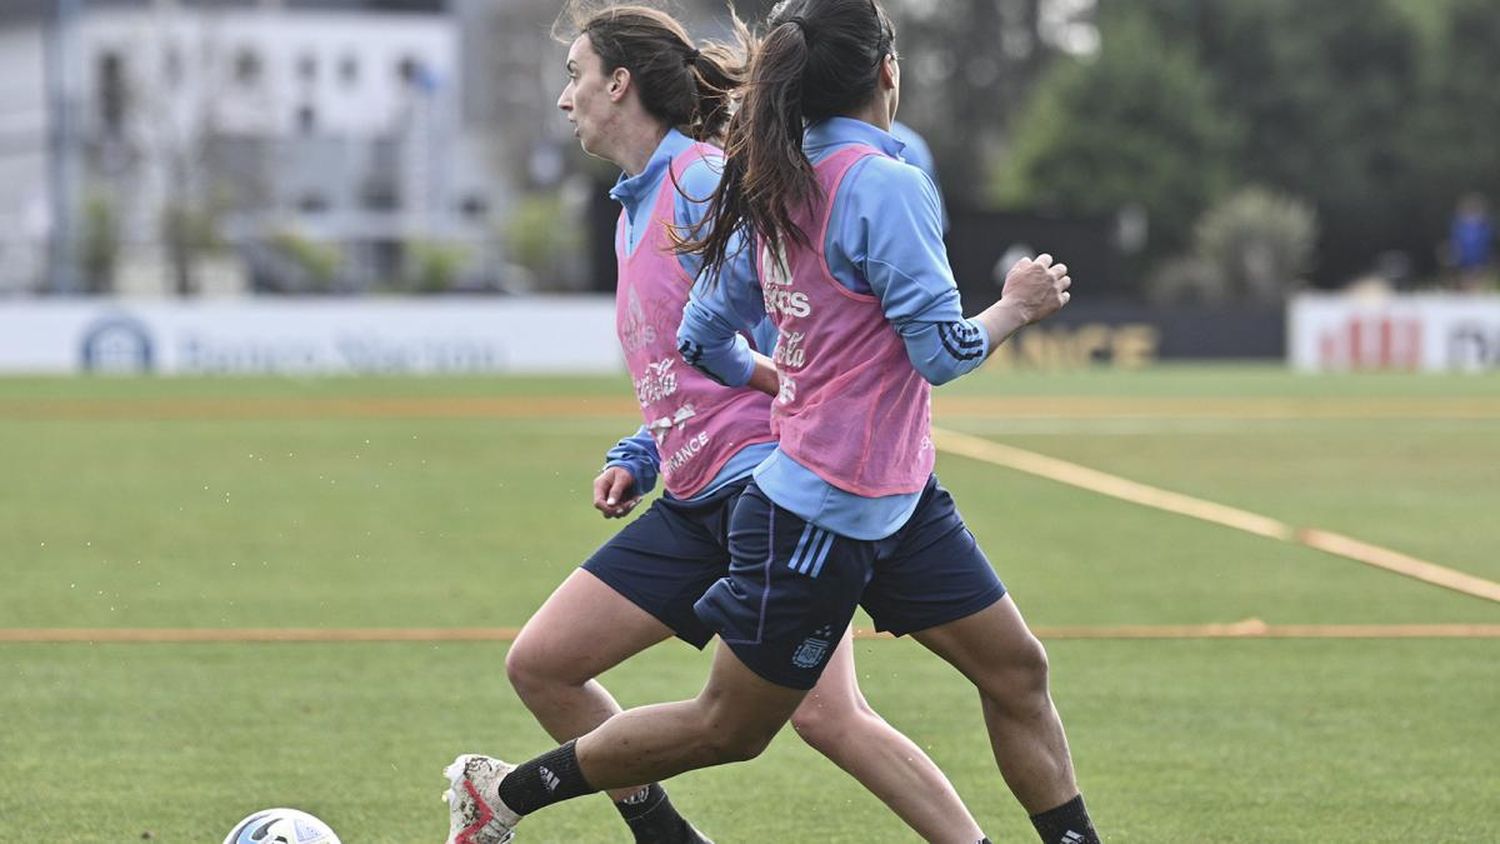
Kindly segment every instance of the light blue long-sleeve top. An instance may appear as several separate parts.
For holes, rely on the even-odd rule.
[[[634,176],[622,174],[610,192],[611,197],[622,204],[626,215],[625,247],[633,252],[652,225],[651,215],[660,191],[669,178],[671,161],[690,147],[694,141],[672,128],[663,138],[642,172]],[[620,440],[606,455],[606,467],[618,466],[630,471],[635,480],[632,496],[646,495],[655,487],[659,474],[660,458],[656,443],[649,430],[643,425],[635,433]],[[721,175],[721,165],[709,160],[699,160],[683,170],[674,199],[674,222],[680,227],[694,227],[701,222],[706,210],[706,202],[717,186]],[[731,458],[709,484],[691,500],[707,497],[727,484],[745,477],[775,449],[774,443],[759,443],[744,448]],[[755,337],[755,349],[771,349],[776,336],[776,330],[758,304],[755,312],[742,314],[735,330]],[[681,255],[677,259],[690,277],[698,277],[701,259],[692,255]],[[753,271],[750,256],[744,255],[725,272],[726,276]],[[750,346],[744,335],[737,333],[735,342],[749,354]]]
[[[941,186],[936,167],[935,157],[925,139],[913,128],[899,121],[893,121],[890,134],[904,145],[901,155],[902,159],[923,171],[932,182],[937,195],[943,231],[946,235],[949,228],[949,220]]]
[[[852,166],[834,197],[824,251],[834,278],[850,290],[877,296],[885,316],[903,339],[911,364],[928,382],[939,385],[978,368],[989,355],[989,337],[981,325],[963,317],[960,298],[944,248],[940,206],[934,185],[924,173],[900,160],[903,144],[888,133],[862,121],[837,116],[810,126],[804,137],[804,150],[814,165],[848,144],[865,144],[889,155],[866,157]],[[896,532],[912,516],[921,492],[870,498],[840,490],[778,449],[755,470],[756,483],[778,505],[833,532],[858,539],[879,539]],[[703,285],[694,288],[678,337],[686,360],[731,387],[746,384],[755,365],[746,347],[734,340],[734,326],[752,309],[763,309],[762,295],[752,264],[748,280],[739,275],[745,270],[732,264],[712,287],[713,296],[702,295]]]

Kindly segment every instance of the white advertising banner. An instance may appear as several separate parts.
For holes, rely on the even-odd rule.
[[[1500,296],[1456,295],[1438,294],[1368,298],[1308,294],[1295,297],[1289,307],[1288,330],[1289,359],[1295,369],[1308,372],[1374,370],[1441,371],[1500,370]]]
[[[58,374],[88,372],[148,372],[168,374],[396,374],[533,372],[604,373],[624,371],[615,331],[615,306],[610,297],[515,298],[178,302],[0,300],[0,374]]]

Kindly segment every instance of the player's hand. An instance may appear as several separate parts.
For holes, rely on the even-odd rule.
[[[1051,255],[1044,253],[1034,259],[1022,258],[1007,273],[1002,291],[1001,302],[1014,311],[1024,326],[1035,323],[1053,314],[1067,304],[1071,297],[1069,290],[1071,283],[1066,264],[1054,263]]]
[[[629,514],[640,501],[640,497],[630,497],[635,484],[635,479],[632,473],[620,466],[612,466],[605,469],[594,479],[593,492],[593,506],[601,512],[605,518],[620,518]]]

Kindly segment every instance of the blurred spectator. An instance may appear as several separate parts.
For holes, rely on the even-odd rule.
[[[1484,197],[1478,194],[1469,194],[1460,201],[1451,222],[1448,247],[1449,257],[1457,276],[1457,285],[1460,290],[1471,291],[1482,288],[1490,281],[1493,268],[1496,233],[1495,224]]]
[[[943,232],[946,236],[949,229],[949,216],[937,172],[934,157],[929,146],[921,135],[909,126],[899,121],[893,121],[890,134],[905,145],[901,157],[908,163],[921,169],[929,178],[938,194]]]

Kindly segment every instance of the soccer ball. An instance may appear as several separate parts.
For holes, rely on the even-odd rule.
[[[341,844],[340,839],[327,824],[310,814],[291,808],[274,808],[255,812],[238,823],[224,840],[223,844]]]

